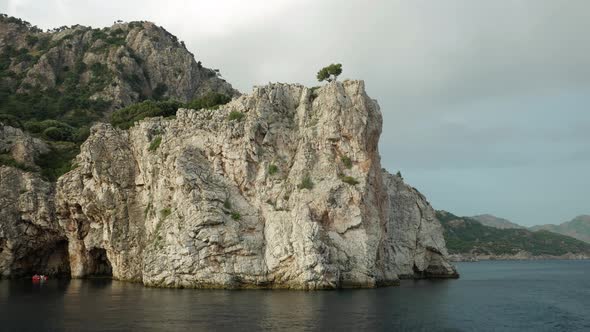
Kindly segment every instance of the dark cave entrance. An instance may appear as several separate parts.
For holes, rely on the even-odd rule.
[[[45,243],[34,250],[22,253],[22,257],[18,252],[14,263],[11,268],[12,271],[11,276],[16,278],[23,277],[29,277],[35,274],[40,274],[62,278],[70,278],[70,266],[67,240],[61,240],[53,243]]]
[[[92,248],[89,253],[89,266],[87,276],[90,277],[112,277],[112,267],[110,262],[107,256],[106,250],[102,248]]]

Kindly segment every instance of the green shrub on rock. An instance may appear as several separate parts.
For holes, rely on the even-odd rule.
[[[228,120],[231,121],[235,120],[240,121],[244,118],[245,114],[241,112],[235,111],[231,111],[229,115],[228,116]]]
[[[279,167],[273,164],[271,164],[270,166],[269,164],[268,171],[269,175],[273,175],[277,173],[279,169],[277,168]]]
[[[157,150],[161,143],[162,139],[163,138],[159,135],[153,139],[148,148],[148,151],[153,152]]]
[[[341,179],[343,182],[353,186],[359,183],[354,177],[348,176],[342,176]]]
[[[2,123],[5,125],[10,126],[16,128],[23,128],[23,125],[21,121],[16,116],[9,114],[0,114],[0,123]]]
[[[225,104],[231,100],[227,95],[216,93],[209,93],[200,98],[195,99],[188,103],[184,104],[180,102],[171,100],[162,101],[148,100],[134,104],[116,111],[111,116],[111,124],[122,129],[127,129],[133,126],[135,122],[142,120],[149,117],[159,117],[157,116],[167,117],[174,116],[179,108],[186,108],[198,110],[205,108],[214,108],[220,105]],[[163,98],[168,88],[163,84],[159,84],[153,91],[153,99]]]
[[[17,161],[13,159],[11,155],[2,153],[4,154],[0,154],[0,166],[8,166],[17,168],[26,171],[33,171],[35,170],[31,168],[24,164]]]
[[[338,76],[342,73],[342,65],[340,64],[330,64],[330,65],[323,68],[318,72],[316,78],[321,82],[325,80],[329,82],[336,81]]]
[[[49,127],[43,131],[43,136],[46,138],[56,141],[65,141],[70,139],[71,137],[71,132],[67,131],[62,128],[54,127]]]
[[[306,175],[302,180],[300,184],[298,185],[298,189],[306,189],[311,190],[314,186],[314,184],[312,180],[309,175]]]
[[[79,144],[70,142],[50,142],[50,152],[40,155],[35,159],[35,163],[41,168],[41,173],[42,177],[49,181],[54,182],[62,175],[68,172],[72,169],[72,162],[76,155],[80,152],[80,148]]]
[[[352,167],[352,161],[349,157],[345,156],[344,155],[341,159],[342,162],[346,168],[351,169]]]
[[[172,213],[170,208],[165,208],[160,211],[160,215],[162,220],[165,219]]]
[[[227,104],[232,99],[228,96],[220,93],[211,92],[206,94],[200,98],[193,100],[186,104],[186,108],[198,110],[201,109],[206,108],[208,109],[217,107],[221,105]]]

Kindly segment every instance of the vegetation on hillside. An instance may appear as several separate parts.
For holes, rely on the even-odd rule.
[[[45,140],[50,147],[51,152],[36,159],[36,164],[42,168],[41,172],[46,179],[54,180],[72,168],[72,159],[79,153],[80,145],[89,135],[91,125],[96,121],[105,120],[107,113],[113,110],[116,101],[101,99],[101,93],[110,87],[119,84],[117,77],[127,83],[138,94],[140,102],[113,112],[110,120],[115,126],[125,129],[129,128],[137,121],[147,117],[175,115],[177,109],[182,107],[194,109],[215,108],[230,101],[230,97],[217,93],[211,93],[186,103],[165,99],[168,91],[166,84],[160,83],[147,93],[139,74],[126,74],[121,63],[110,67],[100,62],[89,63],[85,57],[86,52],[101,53],[115,47],[125,47],[124,51],[139,65],[144,60],[125,45],[128,29],[116,28],[95,29],[77,25],[70,27],[65,26],[44,32],[26,21],[0,13],[0,25],[14,27],[25,39],[7,39],[0,49],[0,123],[23,129],[33,136]],[[46,82],[47,78],[31,69],[35,68],[41,58],[57,47],[61,48],[60,54],[65,50],[76,47],[73,57],[67,64],[58,65],[49,77],[54,82]],[[2,165],[20,166],[5,156],[1,161]],[[142,28],[144,22],[132,22],[128,24],[129,29]],[[176,37],[163,30],[172,40],[180,46]],[[91,40],[81,44],[82,35]],[[51,33],[62,32],[58,35]]]
[[[125,107],[114,112],[111,116],[111,123],[115,126],[124,129],[128,129],[136,122],[148,117],[155,117],[160,116],[165,117],[174,116],[179,108],[185,108],[198,110],[203,108],[210,109],[215,109],[224,104],[229,102],[231,98],[223,94],[211,92],[202,97],[193,100],[187,103],[183,103],[171,100],[161,101],[148,100]]]
[[[590,244],[570,237],[546,231],[531,232],[525,229],[500,229],[483,225],[476,220],[466,217],[458,217],[450,213],[442,211],[437,211],[436,216],[444,228],[444,235],[447,247],[450,253],[455,254],[491,254],[495,255],[510,254],[515,254],[522,250],[535,255],[553,255],[557,256],[569,253],[590,253]]]

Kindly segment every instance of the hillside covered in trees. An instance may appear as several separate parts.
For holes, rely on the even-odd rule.
[[[22,129],[30,134],[47,142],[50,148],[49,152],[39,155],[36,161],[46,179],[54,180],[70,168],[72,159],[79,151],[79,145],[88,137],[90,126],[97,121],[111,121],[119,127],[128,128],[135,121],[147,116],[173,116],[178,107],[203,108],[225,103],[239,93],[220,77],[219,70],[205,68],[187,49],[184,43],[164,29],[150,22],[117,22],[111,27],[99,29],[77,25],[53,29],[45,32],[25,21],[2,14],[0,18],[0,123]],[[15,166],[22,166],[10,159],[6,151],[0,151],[0,163]]]

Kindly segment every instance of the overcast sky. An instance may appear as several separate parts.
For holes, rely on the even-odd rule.
[[[226,79],[242,92],[250,92],[253,85],[280,81],[316,85],[315,74],[320,67],[332,62],[343,62],[343,78],[364,79],[370,96],[379,101],[385,119],[380,146],[383,166],[391,171],[400,170],[407,181],[425,194],[436,209],[444,209],[459,215],[489,213],[526,225],[562,222],[590,211],[590,0],[444,0],[351,0],[310,1],[306,0],[252,0],[164,1],[0,0],[0,11],[26,20],[42,28],[79,24],[101,27],[110,25],[117,19],[154,21],[179,37],[205,66],[219,68]]]

